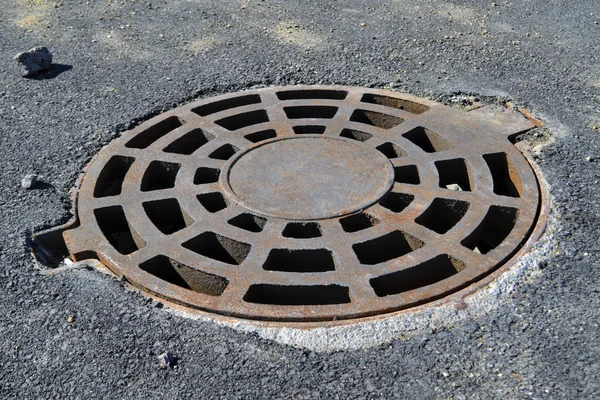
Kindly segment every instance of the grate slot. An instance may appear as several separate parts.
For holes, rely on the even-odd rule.
[[[500,245],[508,236],[516,224],[519,214],[518,209],[509,207],[491,206],[479,226],[466,238],[461,243],[462,245],[481,254],[486,254]]]
[[[231,225],[250,232],[260,232],[264,229],[267,219],[251,214],[247,213],[243,213],[227,221]]]
[[[163,255],[159,255],[139,265],[140,269],[160,279],[180,287],[200,293],[212,296],[220,296],[229,284],[229,281],[225,278],[220,276],[207,273],[190,267]]]
[[[464,269],[465,265],[461,262],[447,255],[439,255],[439,256],[407,269],[388,274],[371,279],[370,283],[377,296],[382,297],[406,292],[428,286],[442,281],[456,274]]]
[[[104,167],[98,177],[94,190],[94,197],[98,198],[118,195],[121,194],[123,183],[126,175],[135,159],[131,157],[117,156],[112,156]]]
[[[201,167],[196,170],[193,181],[194,184],[205,184],[218,182],[220,174],[220,170],[213,168],[205,167]]]
[[[395,144],[394,144],[390,142],[387,142],[375,148],[378,150],[387,157],[391,159],[403,157],[407,156],[407,153],[401,148]]]
[[[208,157],[214,159],[227,160],[233,156],[238,150],[239,152],[239,148],[230,144],[226,144],[222,146],[221,146],[211,153]]]
[[[332,119],[338,111],[338,107],[330,106],[292,106],[288,107],[283,107],[284,111],[288,119]]]
[[[267,113],[265,110],[257,110],[239,114],[221,119],[214,122],[218,125],[226,129],[232,131],[241,129],[250,126],[258,124],[267,122],[269,121]]]
[[[259,95],[246,95],[244,96],[239,96],[218,101],[197,107],[191,110],[195,113],[201,116],[206,116],[217,113],[223,111],[235,108],[249,105],[261,103],[261,99]]]
[[[361,123],[373,126],[384,129],[391,129],[405,121],[401,118],[390,115],[372,111],[358,109],[353,112],[350,118],[350,121]]]
[[[493,189],[495,194],[512,197],[521,197],[523,190],[521,178],[519,173],[516,167],[505,153],[484,154],[483,157],[489,168],[493,179]]]
[[[340,135],[340,136],[355,140],[361,142],[371,139],[373,135],[368,133],[352,129],[343,129]]]
[[[148,217],[155,226],[163,233],[169,235],[182,229],[191,224],[192,220],[181,208],[176,198],[171,198],[167,199],[146,202],[142,203],[144,209]]]
[[[263,269],[271,271],[307,273],[314,272],[323,272],[335,270],[335,263],[331,251],[324,249],[304,249],[300,250],[278,249],[272,249],[263,265]]]
[[[140,189],[142,191],[150,191],[166,189],[174,187],[177,174],[180,168],[180,164],[161,161],[152,161],[149,165],[144,174],[141,182]]]
[[[350,303],[349,288],[338,285],[324,285],[302,286],[259,284],[255,284],[250,286],[244,297],[244,301],[251,303],[263,304],[284,305],[298,306],[305,305],[317,305],[340,304]]]
[[[415,185],[420,183],[419,173],[416,165],[409,165],[405,166],[394,167],[395,174],[394,176],[396,182],[401,183],[413,184]]]
[[[438,152],[453,149],[452,145],[438,134],[424,127],[416,127],[402,135],[407,139],[419,147],[424,151],[428,153]]]
[[[379,203],[381,206],[395,213],[401,212],[408,207],[413,200],[414,200],[414,196],[409,194],[393,192],[390,192],[382,198]]]
[[[239,265],[245,260],[251,249],[251,245],[246,243],[240,242],[230,238],[219,235],[213,232],[206,232],[182,244],[183,247],[203,256],[232,265]]]
[[[277,137],[276,136],[276,131],[272,129],[268,129],[270,130],[265,130],[246,135],[245,138],[250,141],[254,143],[260,142],[266,140]]]
[[[448,160],[436,161],[435,165],[437,169],[439,178],[439,186],[442,188],[447,188],[451,185],[458,185],[462,191],[471,191],[473,187],[473,182],[470,170],[466,161],[461,158]]]
[[[435,198],[425,212],[415,219],[415,222],[427,228],[440,234],[444,234],[454,227],[465,215],[469,207],[469,203],[464,201],[451,199]]]
[[[223,195],[219,192],[213,192],[197,195],[197,199],[206,210],[211,213],[215,213],[220,211],[224,209],[228,206],[228,202]]]
[[[132,139],[126,143],[125,147],[131,148],[144,149],[148,147],[153,143],[175,129],[182,126],[185,122],[184,120],[175,116],[173,116],[165,119],[146,129],[138,134]]]
[[[380,237],[364,242],[352,245],[352,247],[360,263],[367,265],[374,265],[401,257],[424,246],[424,242],[410,235],[400,231],[394,231]]]
[[[133,231],[129,225],[123,210],[122,206],[111,206],[94,210],[94,214],[99,227],[105,237],[114,248],[120,253],[126,255],[130,254],[136,251],[144,245],[137,234]]]
[[[397,109],[402,110],[409,112],[413,114],[421,114],[426,111],[427,111],[431,108],[425,105],[410,101],[394,97],[385,96],[372,94],[367,93],[362,96],[361,101],[367,103],[380,105]]]
[[[322,236],[320,225],[317,223],[312,222],[308,223],[295,222],[287,224],[282,233],[283,237],[302,239],[320,237]]]
[[[340,219],[340,223],[344,231],[350,233],[360,231],[374,226],[380,222],[377,218],[371,215],[367,214],[363,212],[345,217]]]
[[[195,129],[185,134],[164,148],[163,152],[172,153],[187,155],[191,155],[193,153],[205,144],[214,139],[214,136],[210,134],[204,132],[200,129]]]
[[[288,91],[277,92],[276,94],[279,100],[294,100],[317,99],[344,100],[349,92],[344,91],[334,90],[292,90]]]
[[[294,126],[293,129],[295,134],[323,134],[326,128],[325,126],[315,125],[302,125],[298,126]]]

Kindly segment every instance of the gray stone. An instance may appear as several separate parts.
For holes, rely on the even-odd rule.
[[[176,364],[176,360],[177,361],[174,355],[169,351],[166,352],[158,356],[159,364],[160,366],[164,368],[169,367],[173,368]]]
[[[21,187],[24,189],[32,189],[35,185],[38,179],[38,175],[34,174],[27,174],[21,181]]]
[[[51,68],[52,60],[52,53],[45,47],[36,47],[28,51],[17,54],[13,59],[20,64],[22,68],[22,76],[27,77],[35,76],[36,75]]]

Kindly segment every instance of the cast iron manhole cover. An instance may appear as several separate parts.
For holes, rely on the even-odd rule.
[[[509,135],[532,128],[532,123],[516,112],[462,111],[418,98],[389,91],[333,86],[301,86],[262,89],[201,100],[155,117],[106,146],[91,163],[81,181],[76,200],[78,223],[64,232],[66,244],[74,260],[96,255],[105,265],[140,289],[189,307],[223,315],[270,321],[318,321],[350,319],[395,311],[443,297],[475,282],[506,263],[524,244],[536,224],[541,200],[537,178],[525,157],[508,140]]]

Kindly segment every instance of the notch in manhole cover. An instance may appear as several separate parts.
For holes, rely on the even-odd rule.
[[[533,128],[533,124],[514,110],[491,112],[488,106],[468,113],[419,98],[389,91],[333,86],[303,86],[262,89],[200,100],[155,117],[112,142],[93,159],[81,181],[76,200],[76,223],[63,229],[67,249],[75,261],[94,254],[114,272],[142,290],[191,308],[245,319],[304,322],[351,319],[387,313],[442,298],[478,281],[506,263],[528,241],[541,213],[540,187],[533,169],[520,151],[509,141],[509,136]]]

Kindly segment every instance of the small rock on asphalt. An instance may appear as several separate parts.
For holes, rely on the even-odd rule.
[[[174,367],[176,363],[176,359],[174,355],[169,351],[166,352],[158,356],[159,364],[160,366],[164,368],[169,367]]]
[[[41,72],[51,69],[52,59],[52,53],[45,47],[36,47],[29,50],[29,51],[17,54],[14,58],[22,67],[22,76],[27,77],[34,76]]]
[[[21,183],[21,187],[24,189],[32,189],[35,185],[38,179],[38,175],[34,174],[28,174],[22,179]]]

